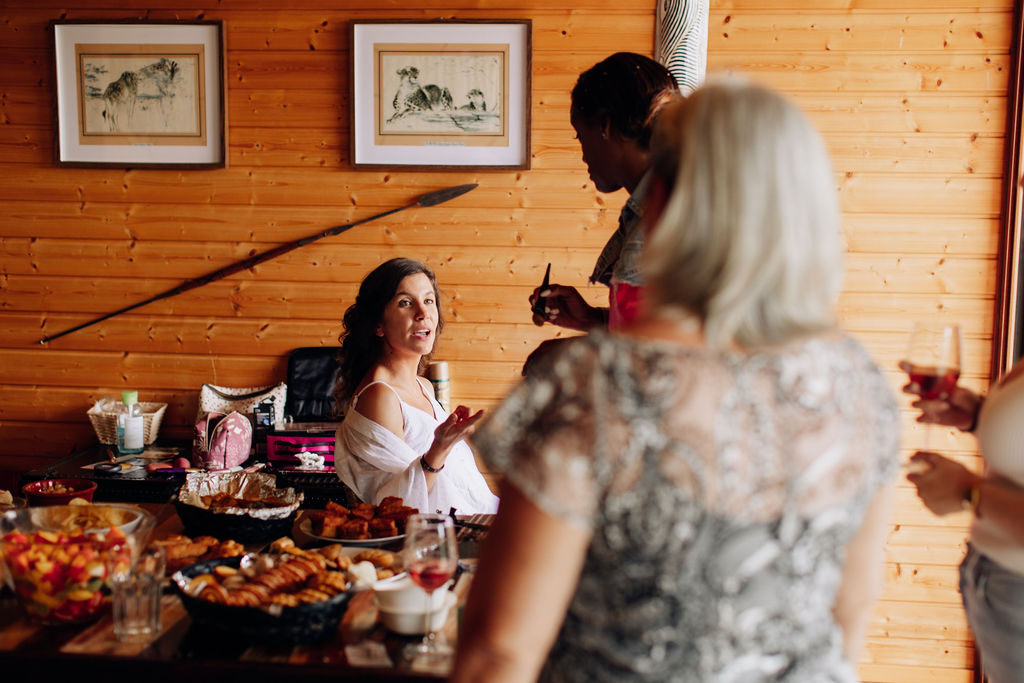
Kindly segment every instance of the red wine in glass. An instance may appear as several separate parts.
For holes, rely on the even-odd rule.
[[[911,383],[916,383],[920,388],[920,394],[922,398],[930,400],[948,396],[956,386],[959,378],[959,369],[941,369],[934,366],[921,366],[910,363],[907,371]]]
[[[417,563],[409,568],[409,573],[412,580],[429,594],[446,583],[454,575],[455,567],[451,562],[435,562]]]
[[[912,385],[916,385],[922,399],[931,400],[947,398],[955,389],[960,375],[962,338],[960,326],[942,323],[915,323],[910,336],[903,368],[908,374]],[[924,432],[924,450],[929,449],[931,427],[926,424]]]

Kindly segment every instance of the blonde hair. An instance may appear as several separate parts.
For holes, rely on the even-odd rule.
[[[685,100],[667,105],[658,115],[651,145],[654,172],[672,189],[662,214],[649,237],[643,267],[650,282],[650,300],[655,306],[681,309],[702,319],[708,344],[717,348],[771,346],[834,326],[834,308],[842,277],[842,251],[835,180],[821,138],[796,107],[777,94],[735,76],[715,77]]]

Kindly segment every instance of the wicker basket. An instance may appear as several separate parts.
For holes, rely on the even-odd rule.
[[[86,412],[100,442],[106,445],[116,445],[116,423],[117,413],[110,411],[102,411],[95,405]],[[139,402],[143,412],[144,424],[144,443],[148,445],[153,443],[157,438],[161,422],[167,407],[167,403],[147,402]]]

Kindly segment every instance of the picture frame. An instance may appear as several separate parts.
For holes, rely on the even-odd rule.
[[[131,20],[119,21],[55,20],[50,22],[54,37],[55,154],[57,166],[84,167],[217,168],[227,167],[227,130],[224,26],[222,21],[179,21]]]
[[[531,62],[532,20],[526,19],[509,20],[354,20],[350,22],[350,163],[354,168],[481,169],[530,169]]]

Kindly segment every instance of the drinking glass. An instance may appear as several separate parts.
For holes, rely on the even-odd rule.
[[[961,357],[962,337],[960,327],[954,324],[934,323],[915,323],[910,334],[904,368],[912,383],[917,384],[922,399],[931,400],[948,397],[956,387],[961,369]],[[925,430],[925,450],[928,450],[929,437],[932,425],[928,423]]]
[[[437,643],[432,628],[431,594],[450,580],[456,571],[458,560],[458,548],[452,519],[446,515],[435,513],[423,513],[410,516],[406,526],[406,537],[403,550],[405,565],[412,581],[427,593],[424,608],[424,635],[421,642],[408,646],[405,654],[411,658],[443,658],[451,655],[451,648]]]
[[[151,546],[142,550],[133,565],[111,575],[112,606],[115,637],[120,641],[136,641],[147,642],[159,635],[161,627],[161,606],[166,560],[164,548],[160,546]]]

